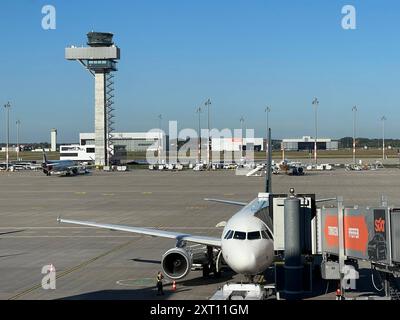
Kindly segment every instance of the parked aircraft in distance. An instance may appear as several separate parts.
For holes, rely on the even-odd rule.
[[[89,172],[86,167],[75,163],[74,161],[68,160],[60,160],[52,161],[48,160],[45,151],[43,151],[43,159],[42,168],[43,172],[48,176],[54,175],[63,176],[74,176],[82,174],[87,174]]]

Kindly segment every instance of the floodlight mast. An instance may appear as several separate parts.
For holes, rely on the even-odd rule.
[[[17,161],[20,161],[19,155],[20,149],[20,129],[21,121],[19,120],[16,121],[17,135]]]
[[[314,152],[314,158],[316,166],[318,164],[317,155],[317,148],[318,130],[318,125],[317,120],[318,122],[318,117],[317,111],[319,104],[319,100],[316,98],[313,99],[312,105],[314,106],[315,112],[315,135]]]
[[[244,134],[243,132],[244,128],[244,124],[245,120],[243,116],[240,118],[241,128],[241,157],[245,156],[244,155]]]
[[[212,102],[211,104],[211,99],[208,99],[205,103],[206,108],[207,106],[208,114],[208,127],[207,146],[207,168],[210,169],[211,159],[211,149],[212,143],[210,131],[211,124],[210,123],[210,109]]]
[[[382,140],[383,144],[382,149],[382,155],[383,155],[382,159],[385,160],[385,122],[387,119],[384,115],[381,119],[382,123]]]
[[[6,154],[6,171],[9,171],[9,112],[11,108],[11,105],[9,101],[8,103],[4,105],[4,107],[6,111],[6,123],[7,137]]]
[[[203,108],[199,107],[196,109],[196,113],[198,114],[198,148],[198,162],[200,165],[201,161],[201,117],[202,109]]]
[[[356,164],[356,115],[358,110],[356,105],[352,108],[353,114],[353,163]]]

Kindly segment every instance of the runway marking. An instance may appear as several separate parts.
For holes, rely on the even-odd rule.
[[[154,279],[152,278],[143,278],[141,279],[125,279],[116,281],[116,284],[121,286],[134,287],[144,287],[153,286],[154,284]]]
[[[97,230],[93,227],[0,227],[0,230],[52,230],[56,229],[61,230],[65,230],[84,229],[88,229]],[[213,226],[209,226],[211,227],[206,226],[202,227],[203,226],[193,227],[187,227],[183,226],[169,227],[142,226],[138,226],[136,227],[145,228],[157,229],[174,230],[206,230],[217,229]],[[109,229],[105,229],[103,231],[105,232]]]
[[[88,193],[86,192],[74,192],[74,194],[79,195],[85,195]]]
[[[4,239],[16,239],[20,238],[22,239],[41,238],[139,238],[142,236],[106,236],[108,235],[100,236],[81,236],[73,235],[65,236],[47,235],[49,236],[44,235],[42,236],[10,236],[2,238]]]
[[[57,274],[56,276],[56,280],[57,280],[73,272],[83,268],[91,263],[104,257],[125,247],[132,243],[132,241],[128,241],[104,253],[93,258],[74,267],[68,269],[63,272]],[[42,284],[38,284],[31,287],[9,298],[8,300],[16,300],[38,289],[42,288]]]
[[[101,195],[106,196],[115,196],[115,194],[113,193],[104,193]]]
[[[17,230],[24,229],[38,230],[42,230],[61,229],[88,229],[88,227],[0,227],[0,230],[8,230],[13,229]]]
[[[143,195],[151,195],[154,193],[152,192],[142,192]]]

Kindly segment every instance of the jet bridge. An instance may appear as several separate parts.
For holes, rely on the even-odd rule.
[[[276,292],[285,292],[285,277],[288,269],[293,269],[293,266],[286,266],[287,262],[288,250],[293,250],[293,245],[302,258],[302,263],[298,263],[297,268],[303,269],[295,277],[302,277],[303,285],[302,291],[298,288],[300,294],[312,290],[312,278],[310,274],[316,263],[320,266],[322,277],[327,280],[343,280],[345,267],[351,264],[356,264],[360,261],[370,262],[374,269],[383,272],[387,289],[387,296],[393,290],[394,278],[400,276],[400,208],[388,207],[387,201],[383,199],[381,204],[375,207],[344,207],[340,196],[334,206],[317,209],[316,205],[317,201],[314,194],[294,194],[294,189],[291,196],[284,194],[269,194],[269,214],[273,222],[274,246],[278,261],[275,266]],[[295,213],[298,218],[295,223],[299,226],[293,230],[291,226],[285,225],[285,221],[291,221],[293,214],[284,207],[289,204],[288,199],[295,199],[300,203]],[[293,241],[293,234],[300,239]],[[314,260],[314,265],[309,263]],[[343,293],[346,288],[342,288]]]
[[[339,256],[342,250],[345,258],[352,259],[365,260],[389,270],[400,271],[400,208],[391,208],[384,204],[376,207],[342,207],[323,208],[318,211],[312,227],[318,236],[314,240],[314,249],[316,254]],[[343,236],[342,240],[340,236],[342,230]],[[342,226],[340,222],[342,219]]]
[[[400,234],[396,227],[398,225],[400,209],[392,209],[387,207],[363,208],[354,207],[352,208],[344,208],[342,213],[338,212],[338,208],[322,208],[317,216],[316,226],[321,234],[321,241],[317,243],[317,250],[321,253],[339,255],[340,248],[342,245],[346,257],[355,259],[366,260],[383,265],[394,266],[400,262],[399,248]],[[344,242],[340,245],[339,239],[339,214],[343,214],[343,222]]]
[[[344,293],[343,281],[348,265],[352,262],[366,261],[371,263],[372,268],[383,274],[383,282],[387,298],[400,299],[398,287],[396,280],[400,275],[400,208],[389,207],[384,199],[379,207],[344,207],[342,201],[338,201],[337,207],[318,209],[313,226],[316,236],[314,242],[314,249],[316,254],[321,254],[323,258],[321,266],[321,273],[323,278],[329,280],[340,280],[342,293]]]

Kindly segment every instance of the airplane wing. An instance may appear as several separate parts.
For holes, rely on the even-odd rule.
[[[327,202],[331,201],[335,201],[338,199],[336,198],[327,198],[325,199],[318,199],[317,198],[316,203]]]
[[[58,223],[65,223],[106,229],[129,232],[155,237],[160,237],[172,239],[185,241],[215,247],[221,247],[221,239],[212,237],[192,235],[188,234],[167,231],[155,229],[135,227],[124,226],[120,225],[108,224],[103,224],[94,222],[84,221],[70,220],[58,218]]]
[[[205,201],[221,203],[234,205],[241,206],[245,206],[249,203],[240,202],[236,201],[225,200],[217,199],[211,199],[207,198],[203,200],[205,200]]]

